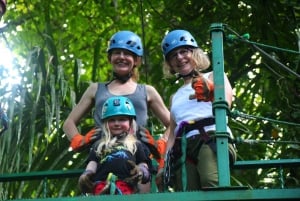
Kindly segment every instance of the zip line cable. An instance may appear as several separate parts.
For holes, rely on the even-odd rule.
[[[286,52],[300,55],[300,52],[292,50],[281,48],[268,45],[255,42],[247,40],[245,42],[249,43],[250,44],[263,47],[272,49]],[[239,38],[238,40],[240,40]]]
[[[264,117],[256,116],[243,113],[237,110],[232,110],[234,111],[230,111],[229,115],[231,118],[235,118],[240,117],[246,119],[250,119],[254,120],[257,119],[280,124],[284,124],[293,126],[300,127],[300,124],[291,122],[276,120]],[[269,140],[262,140],[244,139],[243,139],[239,137],[235,139],[234,138],[234,143],[246,143],[250,144],[265,143],[271,144],[272,143],[292,144],[300,144],[300,142],[296,141],[287,141]]]
[[[286,70],[293,74],[297,77],[300,78],[300,75],[290,69],[286,66],[275,59],[270,55],[260,48],[257,46],[261,46],[270,48],[282,51],[298,54],[300,55],[300,52],[298,52],[281,48],[279,48],[272,46],[256,43],[252,42],[248,40],[249,36],[249,34],[246,34],[242,35],[242,36],[232,29],[230,27],[226,26],[226,30],[227,29],[235,35],[229,37],[229,40],[237,40],[250,44],[256,49],[264,55],[282,67]],[[256,119],[265,120],[271,122],[282,124],[286,124],[294,126],[300,126],[300,124],[296,123],[289,122],[271,119],[269,118],[262,117],[246,114],[243,113],[236,110],[230,112],[230,116],[234,118],[238,117],[249,119]]]
[[[274,143],[281,144],[299,144],[300,146],[300,142],[296,141],[286,141],[270,140],[259,140],[247,139],[243,139],[239,137],[239,138],[234,139],[233,142],[238,144],[242,143],[253,144],[263,143],[270,144],[276,144]]]
[[[298,51],[291,50],[283,48],[281,48],[269,45],[264,44],[251,41],[247,40],[250,38],[249,34],[239,35],[241,34],[239,34],[228,26],[227,24],[225,27],[227,29],[235,35],[229,35],[229,39],[235,40],[233,39],[235,39],[240,41],[250,43],[248,44],[253,44],[255,45],[264,47],[277,50],[282,51],[288,52],[290,53],[299,54],[300,56],[300,52]]]
[[[228,38],[230,40],[237,40],[249,44],[262,54],[264,56],[271,60],[284,69],[294,75],[299,79],[300,79],[300,75],[295,72],[277,60],[275,59],[269,54],[259,47],[258,46],[277,50],[295,54],[300,55],[300,52],[295,51],[287,49],[280,48],[272,46],[254,42],[247,40],[250,38],[249,34],[240,35],[235,31],[229,27],[227,25],[226,28],[235,35],[229,35]],[[300,124],[298,123],[276,120],[264,117],[246,114],[241,112],[237,110],[232,110],[234,111],[229,111],[229,115],[231,118],[235,118],[240,117],[246,119],[250,119],[254,120],[257,119],[275,123],[280,124],[284,124],[293,126],[300,127]],[[259,143],[269,143],[269,144],[273,143],[294,144],[300,144],[300,142],[296,141],[288,141],[266,140],[260,140],[246,139],[238,138],[233,141],[236,143],[246,143],[250,144]]]
[[[240,118],[249,119],[256,120],[254,119],[264,120],[270,122],[281,124],[284,124],[293,126],[300,127],[300,124],[298,123],[284,121],[271,119],[269,118],[263,117],[252,115],[246,114],[241,112],[237,110],[233,110],[232,112],[231,110],[229,116],[233,118],[242,117]]]

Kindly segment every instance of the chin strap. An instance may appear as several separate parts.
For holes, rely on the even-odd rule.
[[[123,140],[128,134],[128,132],[124,132],[114,137],[119,141],[120,140]]]
[[[176,78],[173,83],[177,82],[179,79],[184,78],[190,77],[194,77],[199,75],[199,72],[194,69],[191,71],[191,72],[185,75],[180,74],[176,74]]]
[[[113,79],[107,83],[106,82],[106,86],[110,84],[113,80],[117,80],[124,84],[125,83],[131,78],[133,74],[131,73],[133,72],[131,72],[126,75],[122,76],[117,74],[118,73],[113,72]]]

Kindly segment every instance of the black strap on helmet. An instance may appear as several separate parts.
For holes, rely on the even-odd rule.
[[[111,80],[107,83],[105,84],[106,86],[110,84],[112,81],[117,80],[124,84],[125,83],[131,78],[133,74],[131,73],[133,72],[131,72],[126,75],[122,76],[117,74],[118,73],[113,72],[113,76],[112,80]]]
[[[177,82],[178,80],[182,78],[191,77],[198,76],[199,74],[199,72],[194,69],[191,71],[191,72],[185,75],[180,74],[176,74],[176,78],[173,83]]]

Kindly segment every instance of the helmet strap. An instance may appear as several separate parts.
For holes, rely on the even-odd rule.
[[[176,74],[176,78],[174,82],[174,83],[180,79],[183,78],[183,79],[186,78],[194,77],[199,75],[199,72],[194,69],[191,71],[191,72],[185,75],[180,74]]]
[[[114,137],[118,138],[117,139],[117,140],[121,140],[125,138],[128,134],[128,132],[124,132]]]
[[[132,76],[133,75],[132,72],[130,72],[126,75],[118,75],[117,73],[113,72],[113,78],[122,82],[122,83],[126,83]]]
[[[128,73],[127,75],[123,75],[123,76],[116,74],[118,73],[113,72],[113,76],[112,80],[110,80],[107,84],[106,82],[106,86],[110,84],[112,81],[117,80],[121,82],[123,84],[127,82],[132,76],[133,75],[132,72]]]

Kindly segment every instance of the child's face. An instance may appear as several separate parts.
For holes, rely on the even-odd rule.
[[[108,126],[112,135],[117,135],[121,134],[125,132],[128,132],[130,128],[130,120],[128,116],[115,116],[108,119]]]

